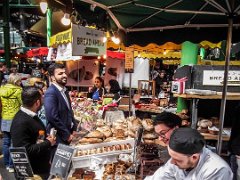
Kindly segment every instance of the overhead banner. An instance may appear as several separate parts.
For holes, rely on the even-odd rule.
[[[105,32],[103,31],[98,30],[81,26],[75,25],[73,23],[72,28],[72,55],[75,56],[99,56],[106,55],[106,43],[103,43],[103,37],[105,36]]]
[[[59,44],[67,43],[72,42],[72,32],[71,28],[67,30],[62,32],[58,33],[50,38],[50,46],[55,46]]]
[[[67,86],[82,86],[86,87],[93,86],[96,77],[99,76],[99,61],[96,59],[92,60],[85,60],[71,61],[67,61],[66,64],[66,72],[68,77],[67,82]]]

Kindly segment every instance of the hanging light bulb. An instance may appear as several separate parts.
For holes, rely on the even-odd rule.
[[[111,36],[111,40],[116,44],[119,44],[120,42],[120,40],[117,32],[114,32],[112,38]]]
[[[166,55],[167,53],[166,49],[164,49],[163,54]]]
[[[103,38],[103,43],[106,43],[107,41],[107,37],[105,35]]]
[[[71,22],[70,19],[70,14],[67,13],[66,12],[61,20],[61,23],[66,26],[69,26]]]
[[[48,3],[44,0],[40,2],[40,8],[43,14],[45,14],[47,10],[48,6]]]

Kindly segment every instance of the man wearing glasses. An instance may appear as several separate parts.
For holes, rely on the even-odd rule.
[[[153,176],[149,176],[144,179],[147,180],[192,180],[194,179],[199,180],[229,180],[233,178],[233,175],[231,170],[227,163],[220,157],[205,147],[205,142],[203,137],[196,129],[186,128],[178,128],[173,131],[169,141],[168,150],[169,154],[171,157],[165,165],[161,167],[155,172]]]
[[[167,146],[169,142],[170,137],[174,129],[179,128],[181,125],[181,118],[175,114],[168,112],[163,112],[159,114],[158,114],[154,120],[153,122],[155,131],[156,134],[158,135],[161,146],[159,146],[159,150],[161,155],[161,159],[164,163],[165,164],[170,158],[169,154],[168,153]]]
[[[174,129],[179,128],[181,125],[181,121],[182,121],[180,117],[175,114],[168,112],[163,112],[159,114],[158,114],[154,120],[154,125],[155,133],[159,136],[159,140],[163,142],[165,145],[166,146],[168,145],[170,137]]]

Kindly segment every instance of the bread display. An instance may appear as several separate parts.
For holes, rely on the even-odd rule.
[[[76,154],[76,156],[82,156],[96,154],[104,153],[109,152],[118,151],[127,150],[131,150],[133,148],[131,144],[127,143],[125,144],[119,144],[108,146],[99,147],[90,149],[79,149]]]

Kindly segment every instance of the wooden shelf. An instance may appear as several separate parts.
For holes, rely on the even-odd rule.
[[[222,97],[221,93],[216,94],[218,95],[201,95],[185,94],[174,94],[174,97],[179,97],[189,99],[222,99]],[[226,98],[228,99],[226,100],[240,100],[240,93],[228,93]]]
[[[201,133],[204,137],[205,140],[218,140],[218,135],[214,135],[209,133]],[[229,141],[230,137],[226,135],[222,135],[222,140],[225,141]]]

